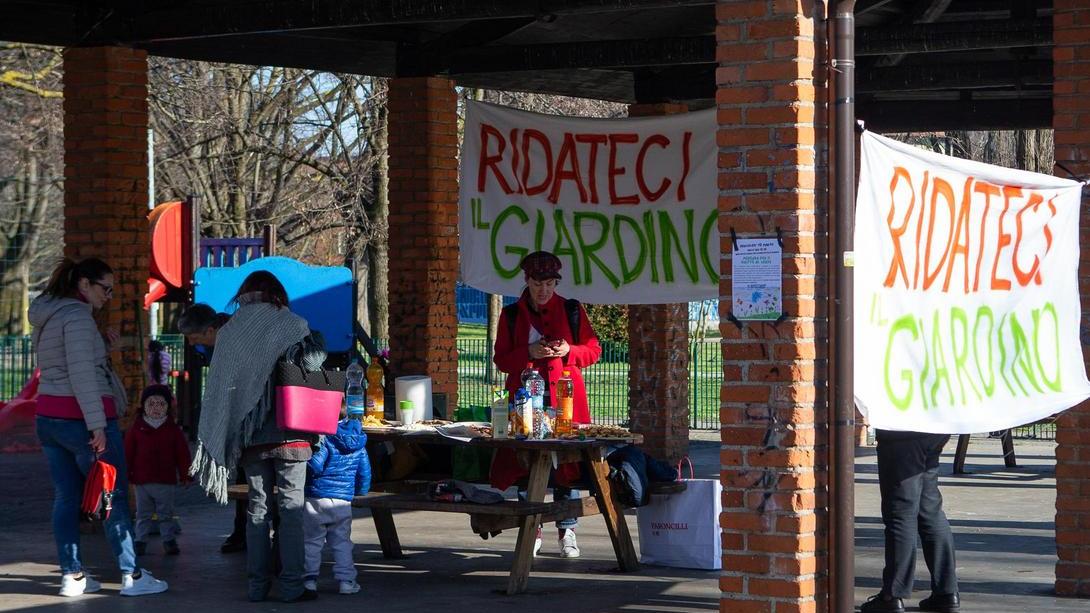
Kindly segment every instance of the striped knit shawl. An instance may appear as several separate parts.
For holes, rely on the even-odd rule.
[[[217,333],[216,344],[204,393],[198,431],[198,443],[190,471],[208,495],[221,504],[226,504],[229,477],[236,467],[243,450],[264,423],[269,407],[261,401],[277,361],[288,348],[304,339],[309,331],[307,321],[285,309],[266,303],[250,303],[240,300],[242,306]]]

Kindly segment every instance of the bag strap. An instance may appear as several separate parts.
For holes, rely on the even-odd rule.
[[[581,317],[580,308],[580,303],[577,299],[569,298],[564,303],[572,339],[572,344],[576,345],[580,344]]]
[[[678,461],[676,469],[677,471],[677,476],[678,480],[682,480],[682,461],[687,462],[689,466],[690,475],[689,479],[694,479],[695,475],[692,463],[690,457],[686,455]]]
[[[512,340],[514,342],[518,312],[518,304],[517,303],[512,303],[503,307],[502,311],[506,314],[506,318],[509,336]]]

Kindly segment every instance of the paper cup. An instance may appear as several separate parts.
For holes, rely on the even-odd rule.
[[[399,403],[398,413],[403,425],[409,425],[416,422],[415,418],[416,412],[412,401],[404,400]]]

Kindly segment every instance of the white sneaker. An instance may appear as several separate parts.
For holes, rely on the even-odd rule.
[[[317,580],[304,580],[303,585],[305,590],[317,591]]]
[[[355,594],[361,591],[361,587],[355,579],[351,581],[340,581],[339,586],[339,594],[346,595]]]
[[[131,573],[122,575],[122,587],[120,593],[123,596],[138,596],[154,594],[163,592],[167,590],[168,586],[167,582],[157,579],[148,571],[144,569],[139,569],[141,574],[139,578],[134,579]]]
[[[542,532],[540,526],[537,530],[535,540],[533,551],[533,557],[537,557],[543,543],[542,536]]]
[[[579,558],[581,554],[576,538],[575,531],[571,529],[566,529],[563,537],[559,539],[559,546],[562,558]]]
[[[101,585],[88,574],[85,571],[81,579],[76,579],[76,574],[67,574],[62,576],[62,586],[59,595],[67,597],[73,597],[88,593],[93,593],[101,590]]]

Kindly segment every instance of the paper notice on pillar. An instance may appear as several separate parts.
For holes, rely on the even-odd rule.
[[[957,434],[1000,430],[1037,421],[1073,406],[1090,396],[1084,365],[1080,328],[1081,309],[1078,287],[1079,249],[1078,234],[1081,184],[1069,180],[948,157],[865,132],[862,138],[862,158],[855,230],[854,325],[855,398],[872,426],[883,429]]]
[[[461,153],[459,220],[462,282],[487,292],[517,297],[525,286],[519,263],[526,254],[539,250],[553,251],[563,263],[558,294],[590,303],[653,304],[704,300],[717,297],[720,273],[715,109],[667,116],[620,119],[569,118],[519,111],[484,103],[468,102]]]
[[[782,250],[776,238],[736,239],[733,249],[731,265],[732,285],[731,310],[737,320],[777,320],[782,314]]]

